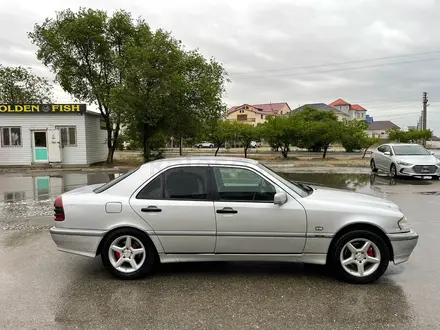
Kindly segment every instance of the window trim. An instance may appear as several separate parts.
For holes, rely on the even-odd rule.
[[[210,166],[212,170],[212,177],[214,181],[215,197],[214,201],[219,202],[226,203],[230,202],[231,203],[252,203],[263,204],[261,203],[268,204],[274,204],[274,201],[258,201],[252,200],[254,201],[234,200],[222,200],[219,198],[219,194],[218,190],[217,183],[215,176],[214,169],[218,167],[221,168],[234,168],[248,170],[259,176],[274,186],[275,190],[275,194],[281,191],[283,191],[278,185],[268,178],[257,171],[250,167],[238,165],[229,165],[215,164],[210,165]]]
[[[59,125],[61,126],[56,126],[54,127],[60,131],[60,141],[61,147],[76,147],[78,146],[77,141],[77,126],[69,125],[63,126],[65,125]],[[70,139],[69,130],[70,128],[74,128],[75,130],[75,144],[70,144]],[[67,129],[67,137],[68,143],[67,145],[63,145],[62,142],[62,134],[61,130],[63,129]]]
[[[209,164],[178,164],[169,166],[159,171],[149,178],[132,194],[130,198],[135,198],[136,200],[145,201],[151,200],[170,201],[176,202],[177,201],[205,202],[210,202],[211,204],[214,200],[214,191],[216,190],[214,174],[212,169]],[[188,167],[203,167],[208,169],[207,182],[206,181],[207,189],[206,188],[207,195],[207,199],[192,199],[186,198],[178,199],[170,198],[150,199],[139,198],[139,195],[145,187],[146,187],[161,175],[165,174],[167,171],[178,168],[185,168]]]
[[[23,147],[23,131],[21,126],[1,126],[0,129],[0,142],[1,140],[0,146],[3,147],[9,148],[12,147]],[[10,145],[5,145],[3,139],[3,130],[6,129],[4,128],[9,129],[9,134],[10,142],[11,144],[11,129],[14,128],[19,128],[20,130],[20,136],[19,141],[20,139],[20,143],[19,145],[15,145],[9,144]]]

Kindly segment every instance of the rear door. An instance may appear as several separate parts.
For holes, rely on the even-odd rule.
[[[242,253],[251,254],[302,253],[305,244],[306,228],[306,216],[304,208],[293,198],[288,195],[288,201],[282,205],[274,205],[274,194],[283,191],[269,180],[252,169],[244,167],[222,166],[213,166],[214,173],[218,195],[215,202],[217,233],[216,254],[223,254]]]
[[[166,253],[214,253],[216,226],[213,200],[209,190],[212,183],[209,166],[190,166],[186,165],[172,168],[165,171],[156,176],[145,185],[131,198],[130,203],[135,212],[143,218],[154,230],[161,242]]]

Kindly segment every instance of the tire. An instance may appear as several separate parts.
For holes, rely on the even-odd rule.
[[[333,247],[330,257],[331,266],[338,278],[349,283],[360,284],[365,284],[373,282],[380,278],[386,270],[390,261],[389,251],[383,239],[373,232],[366,230],[355,230],[345,234],[339,238]],[[359,252],[367,241],[373,244],[365,252]],[[356,248],[357,253],[352,253],[347,246],[349,243]],[[342,265],[342,259],[351,262],[345,266]],[[367,260],[375,257],[377,262],[371,262]],[[360,266],[364,271],[364,275],[361,277]]]
[[[390,173],[391,177],[395,178],[398,177],[396,165],[395,164],[391,164],[390,169]]]
[[[138,230],[129,228],[115,230],[104,238],[101,253],[101,257],[104,267],[115,277],[125,280],[130,280],[142,278],[153,272],[158,260],[157,252],[152,242],[146,234]],[[127,250],[127,237],[130,237],[130,247],[139,251],[143,248],[145,252],[135,255],[131,255],[131,259],[127,259],[124,250]],[[117,269],[115,266],[115,262],[120,259],[123,259],[122,264]],[[139,268],[135,269],[132,265],[133,260]],[[121,251],[117,252],[111,247],[121,249]],[[127,252],[127,254],[132,254],[134,250],[128,249],[132,252]],[[127,268],[126,272],[121,270]]]
[[[371,159],[370,164],[371,171],[374,173],[377,173],[378,171],[377,166],[376,168],[375,160],[373,159]]]

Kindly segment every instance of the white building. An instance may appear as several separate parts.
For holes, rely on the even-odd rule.
[[[102,127],[100,114],[88,111],[85,104],[51,104],[49,105],[0,105],[0,166],[19,165],[49,164],[84,165],[105,161],[107,157],[106,130]]]
[[[383,139],[387,139],[388,137],[388,131],[391,129],[395,128],[399,128],[399,127],[390,121],[375,121],[371,123],[368,123],[368,126],[367,133],[369,137],[374,137]]]
[[[365,120],[366,118],[366,114],[367,110],[358,104],[351,104],[347,102],[342,99],[338,99],[335,101],[328,105],[348,115],[350,120],[356,119],[357,120]]]

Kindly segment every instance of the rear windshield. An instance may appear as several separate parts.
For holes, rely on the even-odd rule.
[[[99,193],[103,192],[113,186],[120,182],[138,170],[138,168],[137,168],[119,176],[113,180],[93,190],[95,193]]]

